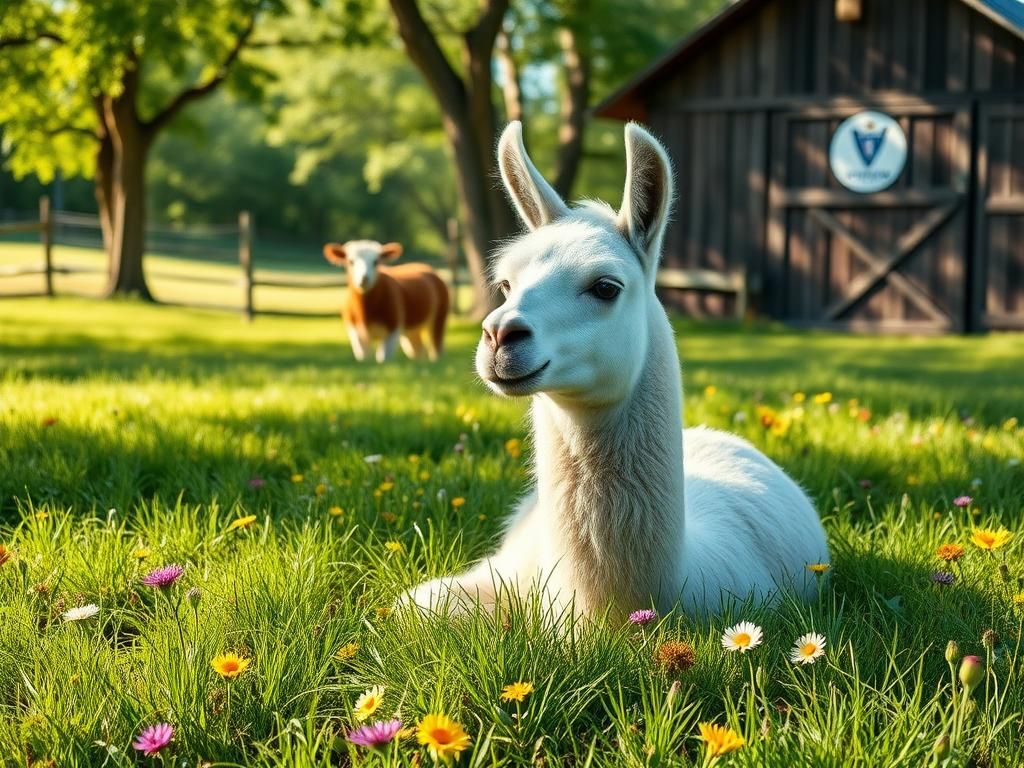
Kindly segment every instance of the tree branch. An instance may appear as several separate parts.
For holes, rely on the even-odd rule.
[[[287,38],[283,38],[275,40],[261,40],[249,42],[246,47],[250,49],[285,48],[310,48],[324,46],[341,46],[346,45],[347,41],[341,37],[325,36],[311,39]]]
[[[143,124],[147,131],[155,133],[162,129],[188,104],[202,98],[217,89],[226,79],[231,67],[235,62],[248,41],[254,29],[257,13],[253,13],[245,27],[240,31],[232,47],[225,58],[220,64],[215,75],[205,82],[196,84],[182,91],[169,102],[167,106],[148,121]]]
[[[409,55],[426,80],[439,102],[444,113],[454,108],[465,109],[465,85],[450,63],[440,47],[434,34],[426,22],[415,0],[389,0],[402,39]]]
[[[22,35],[11,37],[0,37],[0,49],[25,46],[31,45],[42,40],[49,40],[61,44],[65,42],[63,38],[56,33],[46,31],[42,31],[33,36]]]

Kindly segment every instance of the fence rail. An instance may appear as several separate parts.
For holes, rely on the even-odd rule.
[[[241,211],[236,225],[195,227],[185,231],[148,226],[147,235],[167,236],[187,234],[191,238],[232,238],[236,244],[231,246],[207,244],[202,246],[190,245],[181,250],[209,254],[216,251],[224,262],[237,260],[240,271],[238,277],[195,274],[146,269],[146,277],[164,281],[241,288],[242,306],[229,306],[215,303],[167,301],[163,303],[196,308],[241,312],[248,321],[258,315],[319,317],[336,315],[338,312],[296,311],[256,307],[254,294],[257,287],[296,290],[317,290],[348,287],[346,277],[265,277],[255,270],[253,221],[249,211]],[[54,296],[54,275],[106,274],[105,268],[54,264],[52,252],[56,228],[63,244],[79,244],[82,239],[63,237],[63,228],[100,230],[99,219],[95,215],[51,210],[49,198],[40,198],[38,220],[0,223],[0,235],[11,234],[38,233],[43,250],[42,263],[23,265],[0,265],[0,278],[42,275],[45,279],[43,293],[0,294],[1,299],[37,295]],[[749,306],[746,276],[741,272],[720,273],[706,269],[659,269],[655,286],[662,289],[703,291],[735,295],[737,314],[742,320]],[[451,288],[453,311],[458,312],[458,285],[468,283],[468,276],[459,265],[459,234],[457,220],[448,221],[447,267],[436,270]]]

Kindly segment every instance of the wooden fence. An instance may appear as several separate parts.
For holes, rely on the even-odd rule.
[[[151,279],[241,288],[242,306],[215,305],[184,302],[165,302],[182,306],[240,312],[250,322],[257,314],[285,316],[334,316],[337,312],[316,312],[258,308],[254,296],[255,289],[260,287],[305,290],[340,289],[347,287],[344,271],[333,277],[291,279],[285,276],[265,277],[256,275],[254,268],[254,234],[252,217],[247,210],[239,213],[237,226],[212,228],[205,232],[235,237],[237,244],[237,260],[241,274],[236,278],[147,268],[146,276]],[[98,217],[74,213],[52,211],[49,199],[43,196],[40,200],[38,220],[0,224],[0,235],[19,233],[38,233],[43,250],[43,262],[32,265],[0,265],[0,278],[30,275],[44,275],[44,290],[40,293],[0,294],[0,298],[54,295],[54,275],[90,274],[106,274],[106,268],[53,264],[54,232],[64,226],[99,230]],[[666,290],[711,292],[735,296],[736,317],[743,319],[748,307],[746,278],[742,272],[720,272],[698,269],[669,269],[660,269],[656,281],[657,288]],[[458,221],[450,219],[447,226],[448,246],[446,255],[447,267],[437,270],[451,289],[453,312],[459,312],[458,287],[470,281],[460,264]],[[215,249],[228,254],[221,245]]]

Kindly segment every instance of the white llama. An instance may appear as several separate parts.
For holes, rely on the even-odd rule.
[[[497,148],[502,180],[529,232],[503,248],[492,275],[506,300],[485,319],[476,357],[477,374],[499,395],[532,398],[535,488],[518,506],[498,551],[465,573],[420,584],[403,599],[423,608],[465,608],[474,601],[492,605],[504,584],[525,592],[539,585],[556,606],[573,602],[577,613],[594,616],[611,607],[617,614],[652,605],[665,612],[680,601],[687,612],[719,611],[732,599],[772,600],[784,587],[808,597],[814,590],[805,565],[829,559],[826,537],[814,508],[800,488],[772,461],[740,437],[701,427],[683,430],[681,374],[674,333],[653,288],[672,197],[672,175],[667,153],[653,137],[635,123],[625,127],[627,158],[625,191],[620,212],[591,201],[570,209],[538,172],[524,150],[520,123],[510,123]]]

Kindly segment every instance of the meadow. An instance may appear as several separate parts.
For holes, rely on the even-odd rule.
[[[0,763],[13,766],[232,765],[430,765],[435,755],[462,766],[1016,766],[1024,762],[1024,564],[1021,559],[1024,515],[1024,336],[899,339],[677,322],[684,372],[686,421],[737,431],[768,453],[807,489],[826,523],[833,559],[812,604],[734,605],[722,616],[658,616],[645,623],[585,622],[548,614],[534,595],[521,595],[496,614],[424,617],[393,609],[397,595],[420,581],[461,567],[488,553],[506,513],[529,483],[530,444],[523,402],[494,399],[475,379],[471,364],[476,325],[454,321],[447,354],[439,364],[356,365],[337,319],[259,318],[249,326],[233,315],[120,302],[62,298],[0,300]],[[397,719],[405,730],[376,752],[349,741],[356,726]],[[743,654],[722,648],[722,632],[743,619],[763,629],[763,643]],[[795,640],[809,631],[825,636],[824,654],[805,666],[788,659]],[[699,725],[726,725],[738,736],[716,756]],[[965,655],[978,656],[984,673],[968,668],[966,688],[957,676]],[[439,726],[455,737],[449,749],[430,740]],[[153,756],[133,747],[148,730]],[[993,541],[975,533],[1008,531]]]

